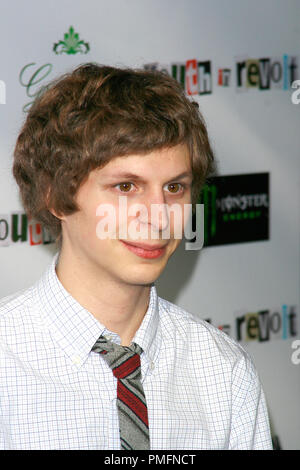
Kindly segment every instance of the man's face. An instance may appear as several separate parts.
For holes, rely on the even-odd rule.
[[[187,218],[183,206],[191,203],[191,191],[192,177],[190,157],[186,146],[180,145],[172,148],[157,150],[145,155],[131,155],[123,157],[116,157],[102,168],[93,170],[84,184],[79,188],[76,199],[81,211],[62,217],[62,227],[63,241],[62,248],[97,276],[103,276],[107,279],[128,284],[143,285],[154,282],[164,270],[168,260],[182,240],[176,234],[181,226],[181,238]],[[110,226],[110,236],[99,235],[99,229],[109,220],[111,224],[106,226],[107,233]],[[163,209],[158,216],[151,218],[151,207]],[[176,217],[165,209],[177,203]],[[120,195],[125,205],[122,212],[119,202]],[[135,247],[134,243],[146,245],[145,249]],[[154,250],[158,245],[162,250]],[[107,213],[106,207],[112,209]],[[141,205],[138,211],[136,204]]]

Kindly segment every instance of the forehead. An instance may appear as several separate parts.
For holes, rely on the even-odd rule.
[[[186,171],[187,172],[191,172],[191,161],[189,151],[187,145],[179,145],[174,147],[161,149],[152,151],[146,154],[133,154],[114,158],[102,168],[97,171],[103,176],[109,176],[134,172],[139,174],[142,176],[148,175],[150,176],[155,174],[156,176],[170,174],[170,172],[175,173]]]

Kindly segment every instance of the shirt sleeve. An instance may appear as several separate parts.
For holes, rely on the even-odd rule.
[[[3,382],[1,371],[5,370],[5,349],[0,338],[0,450],[7,450],[11,449],[10,435],[7,426],[5,416],[5,412],[3,408],[3,391],[4,387]],[[6,417],[7,418],[7,412]]]
[[[238,360],[233,369],[232,384],[232,417],[229,444],[229,450],[273,450],[269,421],[265,397],[260,380],[255,367],[251,358],[245,350],[241,348],[242,352],[242,357]]]

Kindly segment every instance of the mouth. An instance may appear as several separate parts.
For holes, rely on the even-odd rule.
[[[143,258],[150,259],[158,258],[159,257],[163,255],[166,249],[166,244],[164,245],[158,245],[160,244],[153,245],[149,245],[142,243],[135,242],[135,243],[122,240],[120,240],[125,247],[130,251]]]

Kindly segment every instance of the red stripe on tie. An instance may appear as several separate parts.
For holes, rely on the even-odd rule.
[[[115,377],[120,378],[125,378],[140,366],[140,357],[138,354],[134,354],[134,355],[124,362],[124,363],[117,367],[113,369],[113,373]]]
[[[131,409],[138,417],[148,428],[148,419],[147,408],[145,404],[135,395],[118,379],[117,396],[123,403],[125,403],[127,407]]]

